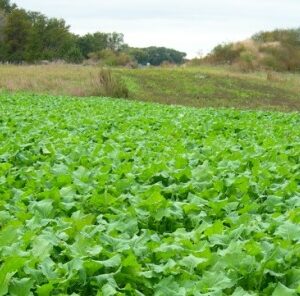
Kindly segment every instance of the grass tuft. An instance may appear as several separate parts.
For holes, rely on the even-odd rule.
[[[92,74],[92,81],[91,79],[92,84],[91,95],[96,96],[101,96],[117,98],[128,98],[129,94],[129,91],[127,87],[122,80],[113,75],[110,69],[102,68],[101,68],[99,72],[95,74]]]

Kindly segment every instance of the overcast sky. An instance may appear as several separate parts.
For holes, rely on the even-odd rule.
[[[20,7],[30,10],[39,11],[51,17],[64,18],[71,27],[71,31],[80,35],[90,32],[100,31],[107,32],[117,31],[125,34],[125,42],[132,46],[143,47],[153,45],[171,47],[188,53],[189,57],[196,56],[199,52],[206,53],[219,43],[246,39],[258,31],[279,28],[300,27],[300,0],[174,0],[64,0],[15,0],[14,2]]]

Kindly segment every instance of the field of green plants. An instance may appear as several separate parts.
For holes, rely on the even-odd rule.
[[[0,295],[24,296],[29,295],[79,295],[212,296],[230,295],[237,296],[258,295],[291,296],[300,294],[300,114],[226,109],[199,109],[99,98],[79,99],[23,94],[1,93],[0,99]]]

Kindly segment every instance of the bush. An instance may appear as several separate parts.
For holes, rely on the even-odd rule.
[[[254,54],[249,51],[244,51],[240,53],[240,57],[237,63],[236,63],[238,67],[241,71],[247,72],[255,70],[255,69],[257,66],[255,62],[256,62],[256,58]]]
[[[212,61],[214,63],[232,64],[240,58],[241,53],[246,49],[241,45],[235,47],[233,43],[228,43],[230,44],[225,44],[216,46],[208,57],[208,60]]]
[[[89,54],[89,58],[94,61],[99,63],[104,66],[125,66],[129,65],[133,63],[133,59],[127,54],[123,52],[116,52],[112,50],[108,49],[107,49],[100,51]]]
[[[118,79],[117,77],[112,74],[111,70],[103,68],[96,74],[97,75],[92,76],[91,83],[92,84],[91,95],[97,96],[101,96],[119,98],[127,98],[129,94],[129,91],[127,87],[122,80]]]
[[[278,71],[286,71],[287,69],[287,68],[285,64],[282,60],[278,58],[278,55],[271,54],[267,54],[262,58],[261,62],[265,69],[269,70]]]
[[[227,64],[232,65],[243,71],[263,70],[282,71],[300,71],[300,27],[299,29],[281,30],[276,30],[269,32],[261,32],[252,36],[252,38],[241,42],[225,44],[216,46],[209,55],[203,58],[202,61],[210,64]],[[199,65],[201,61],[193,60],[190,64]]]
[[[65,57],[66,62],[71,63],[78,64],[82,63],[84,58],[79,48],[75,47],[72,47],[67,53]]]

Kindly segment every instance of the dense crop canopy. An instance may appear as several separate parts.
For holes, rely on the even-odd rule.
[[[107,99],[77,99],[41,96],[1,94],[0,100],[0,295],[85,295],[144,295],[169,296],[232,295],[236,296],[255,295],[297,295],[300,291],[300,115],[244,111],[182,108]]]

